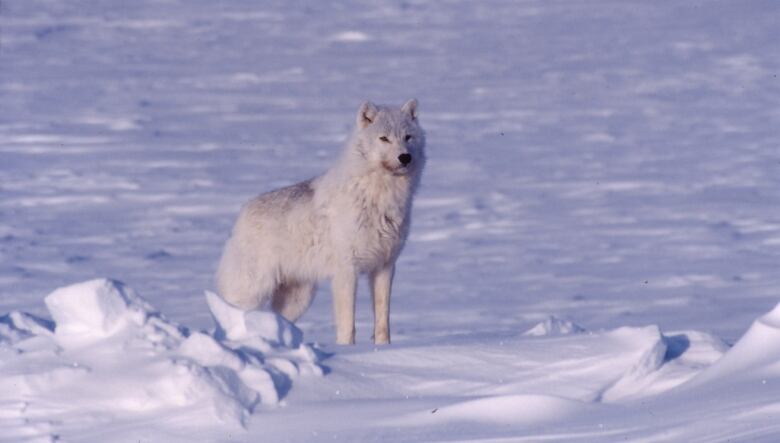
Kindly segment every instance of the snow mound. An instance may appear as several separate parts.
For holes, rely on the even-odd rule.
[[[26,313],[15,311],[0,317],[0,345],[4,343],[12,344],[35,335],[51,335],[53,331],[53,323]]]
[[[551,314],[550,316],[527,331],[522,335],[529,336],[555,336],[577,334],[587,332],[586,329],[568,320],[562,319]]]
[[[104,279],[96,279],[85,282],[57,289],[46,297],[44,301],[56,325],[55,333],[58,337],[79,336],[86,338],[98,338],[107,336],[128,325],[141,326],[149,316],[154,314],[154,310],[133,291],[120,282]]]
[[[217,294],[207,291],[206,296],[207,302],[217,324],[216,336],[234,341],[250,341],[259,339],[274,346],[297,347],[301,344],[302,334],[299,329],[282,317],[272,312],[262,311],[253,311],[245,312],[227,303]]]
[[[561,420],[588,407],[588,403],[547,395],[525,394],[521,395],[508,395],[487,397],[460,402],[432,410],[428,413],[420,413],[417,417],[420,422],[472,422],[485,424],[518,425],[535,425],[547,422]]]
[[[664,363],[667,350],[667,344],[658,327],[654,325],[641,328],[635,328],[625,327],[616,329],[607,334],[612,338],[630,344],[634,344],[639,351],[633,362],[617,380],[602,393],[601,400],[611,402],[640,396],[650,380],[650,375],[656,373]]]
[[[301,375],[322,375],[316,354],[310,346],[303,344],[300,330],[274,313],[243,313],[220,301],[215,294],[206,295],[219,323],[216,332],[193,332],[168,320],[132,290],[119,282],[105,279],[97,279],[58,289],[44,299],[54,323],[17,311],[0,317],[0,351],[5,350],[0,363],[0,388],[5,400],[23,405],[10,411],[0,411],[25,423],[35,423],[35,417],[55,413],[74,413],[84,417],[85,424],[148,414],[173,414],[186,410],[194,425],[213,420],[222,423],[243,425],[247,417],[260,405],[275,405],[290,388],[294,379]]]
[[[697,386],[723,379],[763,379],[780,377],[780,302],[774,309],[754,321],[749,329],[724,356],[702,372],[690,382],[689,386]]]

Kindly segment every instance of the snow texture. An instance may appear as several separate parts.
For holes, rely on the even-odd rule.
[[[552,315],[546,318],[546,319],[524,333],[524,335],[531,336],[539,336],[562,335],[574,334],[586,332],[585,329],[569,320],[562,319]]]
[[[695,2],[591,0],[587,2],[424,0],[306,2],[181,0],[5,0],[0,3],[0,442],[428,441],[669,442],[780,442],[780,332],[777,305],[780,300],[780,61],[777,2],[756,0]],[[357,347],[335,347],[330,294],[323,284],[310,310],[293,326],[270,313],[243,314],[208,294],[221,249],[242,203],[256,194],[318,175],[334,162],[363,100],[399,105],[415,96],[430,157],[413,208],[411,236],[397,264],[391,313],[392,346],[371,346],[372,316],[367,287],[360,285],[357,312]]]
[[[246,419],[259,405],[276,405],[299,375],[323,375],[314,350],[300,343],[300,331],[276,314],[253,315],[247,321],[247,335],[226,341],[216,338],[219,334],[192,332],[169,321],[129,288],[118,282],[104,279],[96,279],[55,290],[44,299],[54,323],[16,311],[0,318],[2,327],[0,386],[4,396],[0,409],[9,441],[28,435],[56,440],[57,434],[48,432],[52,416],[79,417],[75,427],[83,429],[133,419],[141,423],[153,416],[184,415],[191,420],[189,429],[178,421],[166,431],[185,434],[208,424],[243,427]],[[296,345],[290,337],[299,337]]]

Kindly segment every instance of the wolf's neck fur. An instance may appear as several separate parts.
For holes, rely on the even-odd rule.
[[[409,174],[395,174],[385,169],[380,165],[371,166],[362,164],[358,161],[344,159],[336,166],[321,177],[326,193],[339,193],[344,192],[355,197],[359,200],[365,200],[365,206],[388,207],[401,207],[406,208],[410,205],[412,195],[416,189],[418,171],[413,171]]]
[[[380,165],[365,163],[360,150],[348,145],[336,165],[321,177],[322,191],[327,195],[326,199],[345,197],[349,196],[354,209],[364,217],[389,216],[397,223],[404,223],[410,210],[412,197],[417,187],[421,168],[417,167],[407,174],[394,174]],[[359,224],[365,220],[358,220]]]

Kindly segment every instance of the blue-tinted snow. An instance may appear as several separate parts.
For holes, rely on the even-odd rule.
[[[0,314],[18,309],[45,316],[43,297],[56,287],[104,275],[127,282],[172,319],[196,328],[212,326],[203,294],[240,204],[257,193],[316,175],[328,167],[351,127],[359,103],[366,99],[399,104],[409,97],[419,98],[422,125],[427,129],[430,159],[416,203],[411,238],[399,262],[393,299],[392,336],[399,346],[430,340],[452,346],[478,336],[486,340],[523,332],[551,314],[568,318],[591,331],[655,324],[663,331],[706,330],[732,343],[780,298],[780,50],[778,46],[780,9],[773,1],[695,2],[398,1],[367,5],[359,2],[70,1],[6,0],[0,8]],[[327,288],[299,324],[307,339],[332,344],[333,330]],[[367,294],[363,287],[358,308],[358,342],[369,342],[371,319]]]

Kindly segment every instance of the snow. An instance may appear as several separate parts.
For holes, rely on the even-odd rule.
[[[252,317],[250,332],[258,329],[272,338],[252,334],[229,341],[218,339],[218,334],[191,331],[169,321],[132,290],[119,282],[103,279],[97,279],[54,290],[45,300],[53,323],[17,311],[2,317],[3,333],[0,385],[6,400],[0,406],[9,423],[3,423],[11,442],[27,434],[56,441],[60,434],[50,431],[52,418],[62,415],[67,418],[62,428],[68,429],[75,418],[77,428],[83,431],[106,424],[110,427],[122,419],[140,426],[152,416],[173,418],[185,416],[188,424],[177,421],[168,430],[165,423],[157,424],[161,431],[185,438],[201,426],[242,428],[255,409],[264,405],[276,405],[298,375],[318,376],[323,373],[314,350],[306,344],[277,341],[278,337],[300,334],[296,327],[272,312]]]
[[[443,407],[437,410],[420,414],[422,422],[473,422],[491,424],[516,425],[531,425],[549,421],[561,420],[583,408],[583,403],[552,396],[538,395],[509,395],[505,396],[493,396],[475,400],[471,400]]]
[[[780,302],[774,309],[754,321],[750,328],[730,350],[727,354],[705,370],[692,381],[694,385],[698,384],[713,383],[721,379],[727,380],[737,378],[759,378],[764,384],[767,378],[777,378],[780,374]]]
[[[569,320],[559,318],[553,315],[549,315],[546,319],[524,333],[523,335],[532,336],[564,335],[582,333],[587,331],[585,329]]]
[[[301,331],[282,317],[271,312],[259,311],[253,311],[245,312],[230,305],[215,293],[206,290],[206,298],[210,309],[215,319],[217,328],[216,335],[234,341],[245,341],[258,338],[273,345],[295,348],[299,347],[302,341],[302,335]]]
[[[58,289],[46,297],[44,301],[54,321],[56,337],[63,338],[82,335],[88,338],[111,335],[128,324],[141,326],[147,321],[147,316],[152,314],[149,308],[132,291],[128,291],[123,284],[103,279],[98,279]]]
[[[0,441],[487,441],[777,441],[780,437],[780,363],[777,304],[780,299],[780,178],[780,93],[777,25],[780,11],[772,2],[661,2],[424,1],[310,3],[184,0],[121,2],[113,0],[6,0],[0,9]],[[393,345],[375,348],[370,342],[372,318],[366,287],[361,285],[357,310],[357,347],[335,347],[329,290],[323,285],[312,307],[295,326],[268,312],[242,314],[208,293],[221,248],[241,204],[256,193],[309,178],[330,166],[362,100],[399,104],[412,96],[420,100],[420,119],[427,132],[429,160],[415,204],[411,238],[398,263],[392,305]]]

